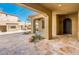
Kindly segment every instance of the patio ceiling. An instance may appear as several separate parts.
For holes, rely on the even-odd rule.
[[[71,13],[77,12],[79,9],[79,3],[40,3],[40,5],[50,10],[51,10],[62,13],[66,14]]]

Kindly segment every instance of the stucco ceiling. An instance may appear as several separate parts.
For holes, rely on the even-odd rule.
[[[63,13],[73,13],[78,11],[79,9],[79,3],[40,3],[40,5],[42,5],[44,7],[49,9],[50,10],[57,11]]]

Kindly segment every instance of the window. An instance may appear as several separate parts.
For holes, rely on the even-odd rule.
[[[11,29],[15,29],[17,27],[15,26],[11,26]]]

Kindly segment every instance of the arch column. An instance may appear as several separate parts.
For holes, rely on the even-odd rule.
[[[52,35],[54,38],[57,34],[57,20],[56,13],[52,12]]]
[[[79,39],[79,10],[78,12],[78,41]]]
[[[44,37],[49,40],[52,39],[52,13],[50,13],[52,12],[48,13],[48,15],[45,15],[44,18]]]
[[[39,22],[39,31],[42,32],[42,19],[40,19]]]
[[[32,29],[31,27],[31,32],[32,34],[35,33],[35,20],[33,18],[31,21]]]

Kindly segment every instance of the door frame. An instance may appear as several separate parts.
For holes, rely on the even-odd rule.
[[[68,18],[65,18],[63,21],[63,34],[72,34],[72,19]],[[67,28],[66,30],[67,25],[66,24],[68,21],[70,23],[69,28],[70,26],[69,31],[71,32],[67,32]]]

